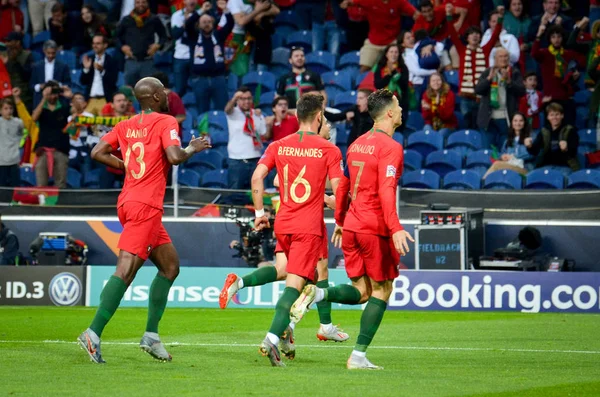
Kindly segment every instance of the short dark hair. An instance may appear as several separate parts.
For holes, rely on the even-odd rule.
[[[290,60],[295,52],[298,51],[302,51],[300,52],[304,53],[304,48],[302,47],[292,47],[290,51],[289,58]]]
[[[553,34],[560,34],[564,41],[565,35],[565,31],[563,27],[559,25],[553,25],[547,29],[547,36],[548,40],[550,39]]]
[[[123,94],[125,93],[118,91],[114,93],[112,97],[113,103],[115,99],[118,95],[123,95],[127,101],[128,99],[127,95]]]
[[[546,108],[546,115],[547,115],[552,112],[558,112],[562,114],[564,114],[564,109],[562,105],[558,103],[554,102],[551,102]]]
[[[480,36],[482,33],[481,29],[479,26],[473,25],[467,29],[465,33],[465,37],[467,37],[472,34],[474,33],[478,33]]]
[[[51,11],[53,13],[59,12],[64,13],[64,7],[62,3],[58,2],[52,6]]]
[[[157,79],[162,83],[165,88],[169,88],[170,87],[170,83],[169,78],[167,74],[163,72],[156,72],[151,76]]]
[[[297,116],[299,123],[307,122],[311,122],[314,118],[318,112],[323,111],[324,103],[325,99],[323,95],[319,93],[312,92],[301,95],[296,105]]]
[[[424,8],[430,7],[433,8],[433,5],[431,1],[429,0],[421,0],[418,5],[419,10],[421,10]]]
[[[240,86],[237,90],[236,92],[247,93],[247,92],[251,92],[250,88],[246,86]]]
[[[374,121],[381,116],[382,112],[386,110],[393,102],[394,94],[390,90],[386,89],[380,89],[369,95],[368,100],[368,104],[367,106],[369,114]]]
[[[11,97],[6,97],[0,100],[0,107],[1,109],[4,105],[8,105],[11,106],[14,110],[15,106],[15,105]]]
[[[419,42],[429,37],[429,33],[424,29],[420,29],[414,32],[414,38],[415,42]]]
[[[97,37],[101,37],[103,41],[104,44],[108,43],[107,37],[103,34],[99,33],[95,33],[97,34],[94,34],[93,38]]]
[[[289,101],[287,97],[283,96],[276,96],[272,102],[272,108],[276,107],[280,101],[285,101],[288,105],[289,107]]]
[[[528,71],[525,75],[524,78],[525,80],[530,77],[535,77],[537,78],[538,76],[536,72],[532,71]]]
[[[84,100],[85,101],[87,101],[87,97],[81,92],[77,92],[73,93],[73,95],[71,99],[73,99],[77,96],[81,96]]]
[[[498,10],[496,9],[493,10],[488,13],[488,22],[494,15],[498,15],[500,14]]]

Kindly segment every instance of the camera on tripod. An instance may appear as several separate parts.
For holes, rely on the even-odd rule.
[[[238,252],[231,257],[237,258],[241,258],[251,267],[257,267],[261,262],[272,259],[273,253],[275,246],[275,241],[273,237],[273,229],[269,228],[258,231],[254,229],[254,220],[250,218],[240,216],[240,209],[230,207],[224,217],[234,220],[240,231],[240,240],[235,240],[230,243],[230,248]],[[274,219],[270,219],[271,226],[273,223]]]

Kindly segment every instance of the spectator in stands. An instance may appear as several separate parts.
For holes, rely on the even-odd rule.
[[[587,53],[587,65],[590,65],[595,57],[600,53],[600,20],[595,21],[591,29],[591,34],[587,34],[586,29],[589,24],[589,18],[585,17],[575,23],[574,28],[569,37],[564,47],[567,49],[573,50],[582,53]],[[585,80],[585,84],[589,86],[593,86],[593,82],[586,73]]]
[[[541,41],[539,45],[541,48],[545,48],[550,44],[546,37],[539,37],[540,27],[545,26],[542,31],[547,30],[554,25],[562,27],[566,31],[570,31],[573,27],[573,23],[572,19],[565,15],[560,13],[560,0],[544,0],[543,2],[544,14],[533,17],[533,18],[529,27],[528,34],[528,42]]]
[[[34,110],[31,119],[39,124],[39,138],[35,148],[37,158],[35,166],[37,186],[48,186],[49,178],[54,177],[54,186],[65,189],[67,176],[69,145],[69,135],[64,131],[70,112],[70,107],[66,99],[72,98],[72,91],[66,86],[61,87],[57,81],[48,81],[43,90],[43,98]]]
[[[534,168],[533,162],[535,159],[528,151],[525,145],[525,140],[531,136],[531,127],[527,121],[524,114],[518,112],[513,115],[507,138],[502,147],[500,160],[495,161],[482,178],[484,179],[491,173],[498,170],[507,169],[512,170],[520,174],[525,175]]]
[[[19,6],[20,0],[3,0],[0,4],[0,40],[5,39],[9,33],[13,32],[24,33],[24,16]]]
[[[537,167],[551,168],[559,171],[566,175],[572,172],[580,169],[578,157],[579,136],[574,127],[566,123],[563,107],[557,103],[550,103],[546,108],[547,119],[549,123],[548,127],[544,127],[534,140],[531,137],[526,139],[524,143],[527,148],[528,152],[534,156],[538,156]]]
[[[543,112],[543,108],[551,99],[551,97],[542,95],[542,92],[537,90],[538,81],[536,72],[528,72],[525,76],[524,83],[526,90],[526,95],[520,99],[519,112],[525,115],[528,123],[532,129],[536,130],[540,128],[540,120],[539,116],[540,112]]]
[[[249,71],[249,56],[250,52],[249,41],[246,34],[247,25],[256,20],[271,17],[279,13],[279,9],[268,0],[229,0],[227,6],[235,21],[235,25],[233,29],[233,37],[230,45],[235,54],[229,67],[231,72],[237,76],[244,76]]]
[[[14,106],[11,98],[5,98],[0,101],[0,111],[1,115],[0,122],[0,142],[3,142],[0,146],[0,186],[16,187],[20,185],[20,170],[19,166],[20,160],[20,154],[19,150],[24,128],[23,122],[21,119],[13,117]]]
[[[266,134],[266,127],[265,120],[259,109],[252,109],[253,97],[252,92],[246,87],[242,86],[236,92],[233,98],[229,101],[225,107],[229,132],[228,155],[229,159],[228,164],[228,184],[230,189],[249,189],[251,177],[254,170],[262,153],[263,146],[262,139]]]
[[[429,37],[439,42],[444,41],[448,36],[446,15],[444,6],[438,6],[434,7],[433,3],[429,0],[421,0],[419,4],[419,10],[421,14],[415,21],[415,24],[413,25],[412,32],[415,33],[419,30],[425,30]]]
[[[185,121],[186,117],[186,111],[181,98],[176,92],[171,89],[169,78],[164,72],[157,72],[152,76],[159,80],[163,85],[167,94],[167,97],[169,109],[168,115],[169,114],[174,117],[180,125]],[[180,137],[182,133],[182,131],[180,127]]]
[[[368,112],[367,105],[367,100],[372,91],[368,89],[360,89],[357,91],[356,102],[356,106],[349,109],[344,112],[336,113],[325,111],[325,116],[328,121],[333,122],[347,121],[351,123],[351,128],[347,143],[348,147],[359,137],[371,129],[374,123]]]
[[[300,96],[308,92],[318,91],[325,96],[324,85],[320,75],[305,68],[305,57],[304,50],[300,47],[293,47],[290,52],[289,61],[293,70],[289,73],[280,77],[278,81],[276,90],[277,94],[288,98],[289,108],[296,109],[296,103]]]
[[[410,16],[416,19],[420,14],[410,3],[408,0],[391,0],[387,2],[380,1],[358,0],[352,2],[364,7],[369,25],[369,32],[368,37],[360,51],[360,62],[361,72],[369,71],[375,65],[389,45],[397,42],[396,39],[400,32],[402,15]]]
[[[225,62],[225,40],[232,30],[234,25],[234,20],[230,13],[225,13],[226,23],[221,29],[215,30],[215,20],[208,12],[201,15],[196,13],[191,15],[185,23],[188,43],[190,47],[190,53],[194,55],[191,61],[192,85],[196,100],[197,109],[201,114],[211,109],[222,109],[227,104],[227,86],[225,76],[226,71]],[[213,103],[211,108],[211,98]]]
[[[81,25],[82,29],[76,37],[76,41],[78,45],[87,51],[89,48],[93,48],[93,40],[95,36],[101,36],[105,37],[108,45],[109,30],[104,24],[104,20],[95,10],[91,5],[86,4],[81,9]]]
[[[148,0],[135,0],[135,5],[134,10],[120,21],[116,33],[118,44],[126,58],[125,65],[125,83],[133,87],[141,78],[151,76],[154,72],[154,65],[153,58],[166,40],[166,34],[165,29],[159,17],[155,15],[151,14],[148,4]]]
[[[337,56],[339,54],[340,38],[340,30],[336,23],[335,17],[333,13],[332,4],[333,2],[338,0],[326,0],[325,2],[317,5],[316,7],[324,7],[324,18],[323,23],[319,23],[315,20],[312,21],[312,32],[313,38],[312,47],[312,51],[323,51],[325,50]],[[296,6],[298,8],[298,2]]]
[[[17,237],[4,223],[0,222],[0,250],[1,254],[0,265],[18,265],[19,249],[19,242]]]
[[[190,77],[191,62],[190,47],[187,41],[187,36],[185,28],[185,23],[194,13],[203,14],[209,11],[212,3],[208,2],[203,3],[201,8],[197,10],[197,0],[184,0],[182,9],[175,12],[171,18],[171,37],[176,40],[173,63],[174,79],[174,89],[178,95],[183,96],[187,91],[188,81]]]
[[[279,14],[280,10],[275,4],[271,4],[271,6],[267,12],[258,15],[254,20],[254,21],[246,26],[247,33],[254,38],[253,61],[254,67],[259,71],[268,71],[268,67],[271,63],[272,53],[272,36],[275,31],[273,23],[275,17]]]
[[[21,99],[21,89],[16,86],[13,90],[13,97],[18,117],[23,121],[24,128],[28,133],[24,141],[23,150],[23,154],[21,160],[22,163],[34,164],[36,157],[35,152],[33,149],[37,143],[39,135],[39,128],[36,122],[34,122],[25,104]]]
[[[43,44],[44,59],[38,62],[33,65],[32,74],[30,85],[34,91],[34,107],[38,105],[42,97],[42,92],[45,85],[48,81],[55,81],[63,85],[69,85],[71,82],[71,74],[68,66],[64,63],[56,59],[57,50],[58,48],[57,43],[52,40],[48,40]]]
[[[502,16],[504,13],[504,7],[498,7],[501,16],[489,42],[485,46],[481,46],[481,29],[477,26],[470,26],[466,32],[467,40],[467,46],[462,42],[455,27],[449,27],[450,36],[453,43],[459,56],[460,63],[459,70],[459,85],[458,94],[461,98],[461,109],[467,128],[475,128],[476,124],[475,118],[478,107],[477,98],[475,94],[475,87],[482,73],[487,67],[489,56],[502,30]],[[447,21],[451,22],[454,10],[452,4],[447,4],[446,9]]]
[[[364,8],[349,0],[342,0],[340,7],[347,11],[348,21],[345,31],[346,29],[347,46],[349,51],[358,51],[360,49],[367,38],[369,31],[369,24],[367,20],[365,7]]]
[[[299,124],[296,116],[288,112],[289,107],[289,103],[287,98],[283,96],[279,96],[274,99],[272,103],[273,116],[269,116],[264,119],[267,127],[267,132],[264,138],[266,140],[276,141],[294,133],[298,131]]]
[[[592,124],[592,126],[596,125],[598,136],[598,145],[600,148],[600,55],[597,55],[592,61],[589,65],[587,71],[589,76],[595,83],[595,87],[590,102],[590,121]]]
[[[521,70],[524,71],[525,65],[525,53],[529,51],[531,47],[531,43],[528,39],[528,31],[532,20],[524,13],[523,0],[511,0],[510,3],[509,12],[504,14],[503,26],[507,33],[514,36],[518,39],[521,54],[520,58]]]
[[[117,83],[119,70],[117,60],[106,53],[108,43],[105,35],[94,35],[92,43],[94,55],[93,59],[86,54],[82,57],[83,70],[80,79],[81,84],[86,87],[86,95],[90,98],[87,111],[95,115],[99,115],[103,107],[109,102],[113,95],[117,90]]]
[[[426,126],[440,132],[446,139],[458,126],[458,120],[454,113],[455,105],[455,96],[450,87],[444,80],[440,73],[436,72],[430,76],[428,86],[422,96],[421,106],[423,118]]]
[[[392,92],[397,97],[402,109],[402,120],[408,120],[408,115],[410,98],[409,81],[409,73],[403,59],[400,55],[399,45],[395,44],[391,44],[385,48],[384,53],[374,70],[374,81],[376,90],[386,88]]]
[[[139,107],[132,88],[129,86],[122,86],[115,94],[119,93],[124,95],[127,103],[127,107],[126,114],[134,114],[138,111]],[[114,94],[112,103],[107,103],[103,108],[100,115],[111,115],[116,111],[113,107],[114,101]]]
[[[500,47],[495,53],[495,66],[488,68],[483,72],[476,85],[475,92],[480,98],[477,125],[483,134],[484,147],[488,147],[492,144],[499,148],[505,142],[508,133],[509,121],[518,109],[520,97],[526,93],[521,74],[519,69],[510,66],[508,51]]]
[[[112,103],[108,103],[103,110],[101,115],[107,117],[119,117],[130,116],[136,113],[131,103],[124,93],[118,92],[113,95]],[[123,183],[124,179],[124,174],[123,170],[115,169],[111,167],[105,167],[100,175],[99,182],[99,187],[102,189],[110,189],[114,188],[115,182]],[[101,138],[103,136],[112,130],[112,127],[103,126],[99,126],[99,134]],[[122,160],[122,155],[120,148],[112,154]]]
[[[33,57],[30,51],[23,49],[23,34],[16,32],[11,32],[6,39],[6,44],[8,51],[8,60],[6,63],[6,67],[10,77],[12,88],[16,87],[20,88],[23,101],[27,104],[28,108],[31,108],[33,99],[29,84],[32,73]]]
[[[52,13],[49,22],[49,28],[51,35],[51,39],[56,42],[59,50],[67,49],[71,49],[71,44],[75,38],[73,33],[68,30],[67,16],[62,3],[57,2],[52,7]]]
[[[49,30],[49,21],[52,15],[52,8],[56,2],[56,0],[28,0],[27,2],[32,28],[32,32],[33,36],[35,36],[44,30]]]
[[[511,65],[514,65],[518,63],[520,58],[520,46],[517,38],[503,29],[500,34],[500,35],[491,52],[488,60],[488,64],[490,67],[494,67],[494,56],[497,48],[503,48],[507,50],[509,54],[509,60]],[[498,11],[494,10],[489,15],[488,21],[489,27],[485,32],[482,38],[481,46],[485,46],[492,38],[492,34],[497,26],[500,15]]]
[[[551,100],[562,105],[566,119],[567,124],[574,124],[575,120],[575,106],[571,99],[574,93],[576,81],[581,77],[577,67],[585,64],[585,57],[573,51],[563,48],[564,30],[561,26],[553,26],[549,28],[546,34],[549,40],[550,44],[547,48],[541,48],[541,40],[544,35],[547,26],[543,24],[539,28],[532,49],[532,55],[539,64],[544,66],[541,69],[541,75],[544,95],[551,97]]]
[[[83,126],[83,127],[70,126],[65,129],[69,136],[70,149],[69,152],[69,167],[77,169],[83,174],[87,173],[91,168],[92,164],[90,154],[92,146],[97,142],[91,138],[88,143],[88,138],[94,135],[92,127]],[[74,93],[71,99],[71,114],[67,120],[68,123],[71,123],[75,117],[81,116],[86,117],[93,117],[95,115],[85,109],[89,106],[83,93]]]
[[[448,29],[450,30],[450,25],[451,23],[460,36],[465,35],[469,27],[475,26],[480,27],[481,21],[481,0],[444,0],[444,4],[447,6],[448,4],[452,5],[454,15],[459,15],[457,20],[453,17],[451,22],[447,20]]]

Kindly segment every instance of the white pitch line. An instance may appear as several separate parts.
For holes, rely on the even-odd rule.
[[[565,350],[551,349],[524,349],[490,348],[460,347],[435,347],[413,346],[376,346],[369,346],[369,349],[408,350],[437,351],[462,351],[485,352],[502,352],[525,353],[542,353],[577,354],[600,354],[600,351]],[[197,343],[175,342],[165,342],[166,345],[171,346],[210,347],[229,347],[233,348],[242,347],[257,347],[258,344],[220,343]],[[0,340],[0,344],[76,344],[76,341],[54,340],[45,340],[41,341],[29,340]],[[350,348],[346,345],[330,344],[321,344],[319,345],[295,345],[300,348],[325,348],[329,349],[334,348]],[[119,342],[103,341],[102,345],[138,345],[138,342]]]

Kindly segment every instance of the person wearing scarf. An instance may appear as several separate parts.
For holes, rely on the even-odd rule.
[[[551,97],[544,97],[541,91],[537,90],[537,86],[538,80],[536,72],[530,72],[525,75],[525,83],[526,92],[525,96],[521,97],[519,104],[519,112],[525,115],[528,123],[532,129],[536,130],[540,128],[540,120],[539,115],[543,110],[543,106],[550,101]]]
[[[543,89],[543,95],[550,97],[552,101],[559,103],[564,109],[565,117],[568,124],[575,124],[575,105],[572,99],[575,90],[574,86],[579,78],[583,78],[577,71],[571,72],[566,71],[571,63],[575,63],[579,67],[585,65],[585,56],[576,52],[563,47],[564,29],[560,26],[551,26],[546,33],[546,25],[541,24],[532,47],[532,57],[542,66],[541,74]],[[550,44],[547,48],[541,48],[541,39],[545,34],[548,37]]]
[[[249,189],[251,177],[254,170],[263,151],[263,146],[262,139],[266,135],[267,131],[265,120],[259,109],[253,109],[253,95],[249,88],[241,86],[225,107],[229,134],[229,142],[227,147],[229,160],[228,161],[228,183],[230,189]]]
[[[423,118],[426,126],[431,126],[434,130],[439,131],[446,137],[455,129],[458,127],[458,121],[454,113],[455,103],[455,95],[451,90],[449,85],[443,81],[442,75],[436,72],[430,77],[428,87],[423,95],[421,105]]]
[[[385,49],[382,56],[373,69],[375,89],[388,89],[397,97],[403,112],[403,120],[408,120],[408,112],[410,105],[410,100],[409,73],[402,56],[400,56],[400,50],[398,44],[390,44]],[[404,122],[400,129],[404,128]]]

